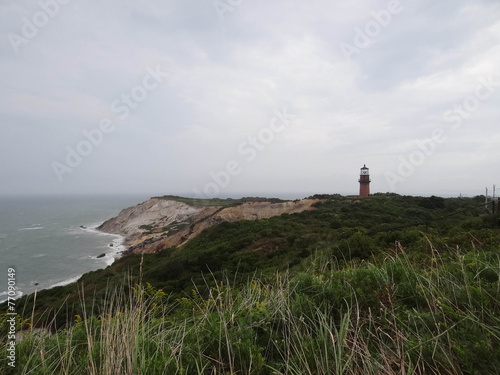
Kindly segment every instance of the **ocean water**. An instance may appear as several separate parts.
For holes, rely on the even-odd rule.
[[[17,296],[59,285],[63,285],[76,280],[84,273],[106,267],[114,261],[117,252],[122,250],[122,237],[98,232],[94,228],[106,220],[117,215],[122,209],[148,200],[149,196],[74,196],[72,197],[22,197],[12,198],[0,197],[0,303],[7,299],[8,269],[15,268]],[[96,258],[103,253],[107,255],[102,258]],[[80,226],[87,227],[83,230]]]

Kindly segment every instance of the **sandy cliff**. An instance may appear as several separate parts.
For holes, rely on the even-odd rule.
[[[242,220],[257,220],[279,215],[286,213],[290,214],[313,209],[312,205],[320,200],[308,199],[279,203],[263,202],[246,202],[238,205],[226,207],[222,206],[204,206],[192,205],[171,199],[163,198],[152,198],[141,204],[122,210],[118,216],[103,223],[98,229],[108,233],[120,234],[126,237],[125,244],[128,248],[128,252],[141,253],[153,253],[172,246],[181,246],[206,228],[225,221],[231,222]]]

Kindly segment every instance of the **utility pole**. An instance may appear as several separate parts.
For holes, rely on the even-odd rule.
[[[493,189],[492,202],[492,212],[494,215],[495,211],[495,195],[496,187],[497,186],[493,185]]]
[[[485,190],[486,188],[485,201],[485,209],[488,210],[488,189],[486,186]]]

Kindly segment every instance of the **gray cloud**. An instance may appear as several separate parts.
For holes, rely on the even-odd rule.
[[[483,185],[495,183],[491,168],[500,155],[497,147],[500,87],[493,82],[491,95],[462,117],[459,128],[442,116],[474,95],[478,85],[499,67],[500,5],[495,1],[401,1],[402,12],[393,15],[366,47],[347,59],[340,46],[342,42],[355,46],[356,29],[364,30],[391,2],[359,0],[340,4],[326,4],[321,1],[242,1],[219,17],[212,0],[137,3],[129,0],[96,1],[40,2],[59,5],[31,38],[22,33],[26,18],[30,23],[43,22],[41,3],[20,0],[3,2],[0,7],[0,68],[2,72],[0,90],[0,174],[3,178],[0,194],[109,192],[194,194],[194,189],[202,190],[231,160],[237,161],[242,171],[225,186],[219,186],[219,195],[257,194],[296,195],[329,192],[356,193],[359,168],[365,163],[371,168],[373,191],[388,191],[387,172],[397,173],[401,159],[408,159],[419,143],[431,138],[434,130],[441,129],[446,136],[414,171],[397,184],[395,192],[417,194],[482,194]],[[74,150],[87,139],[83,134],[98,129],[103,119],[109,119],[114,126],[75,167],[67,166],[68,147]],[[281,132],[267,133],[276,111],[284,109],[297,116]],[[168,75],[153,88],[146,76],[156,68]],[[70,169],[60,181],[53,169],[54,161]],[[273,140],[252,147],[249,139],[268,134]],[[13,49],[11,32],[25,40]],[[127,116],[116,108],[127,106]]]

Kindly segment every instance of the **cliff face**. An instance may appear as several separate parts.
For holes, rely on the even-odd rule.
[[[172,200],[157,198],[152,198],[145,202],[122,210],[118,216],[108,220],[98,227],[99,230],[109,233],[124,235],[129,240],[142,234],[145,230],[139,226],[148,225],[159,227],[166,227],[174,223],[181,223],[208,215],[218,207],[214,206],[193,206],[180,202]]]
[[[128,248],[128,252],[141,253],[153,253],[172,246],[181,246],[206,228],[225,221],[230,222],[242,220],[255,220],[268,218],[286,213],[290,214],[313,209],[312,205],[320,200],[308,199],[280,203],[262,202],[246,202],[232,207],[216,206],[196,206],[170,199],[160,198],[153,198],[139,205],[122,210],[118,216],[108,220],[98,227],[99,230],[109,233],[119,234],[125,236],[125,244]]]

